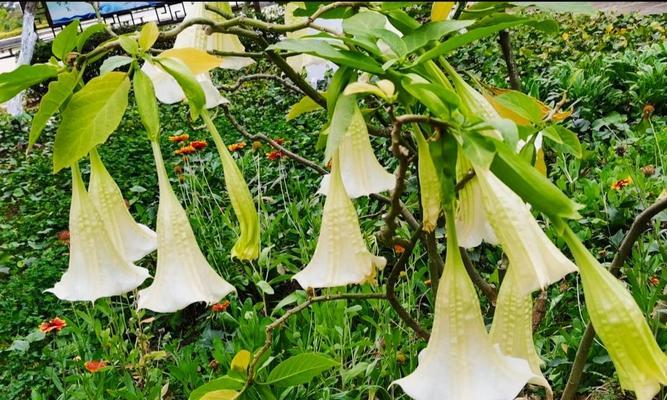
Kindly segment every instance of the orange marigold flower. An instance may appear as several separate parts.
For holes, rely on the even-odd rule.
[[[284,157],[285,156],[283,152],[279,150],[272,150],[271,152],[267,153],[266,152],[266,156],[269,160],[273,161]]]
[[[633,182],[632,178],[628,176],[626,178],[619,180],[615,182],[611,185],[611,188],[615,190],[620,190],[625,187],[633,183]]]
[[[650,116],[655,110],[654,106],[650,104],[646,104],[643,109],[643,119],[648,119]]]
[[[39,330],[44,333],[48,333],[52,331],[58,332],[68,325],[65,320],[56,317],[49,321],[42,322],[39,326]]]
[[[226,300],[221,303],[217,303],[212,305],[211,307],[211,311],[214,312],[222,312],[226,311],[230,304],[231,303],[227,300]]]
[[[182,147],[174,152],[174,154],[179,155],[183,155],[192,154],[196,152],[197,150],[191,144],[183,147]]]
[[[206,148],[208,144],[207,143],[205,140],[198,140],[190,142],[189,146],[191,146],[197,150],[200,150]]]
[[[229,145],[228,146],[228,150],[231,152],[235,152],[242,149],[246,147],[246,142],[240,142]],[[254,147],[254,142],[253,144],[253,149]]]
[[[171,136],[169,136],[169,141],[173,143],[178,143],[183,142],[189,140],[190,137],[188,133],[184,134]]]
[[[660,282],[660,281],[659,277],[655,276],[652,276],[649,280],[649,284],[651,284],[653,286],[657,286]]]
[[[99,372],[101,370],[107,366],[107,363],[103,360],[91,360],[84,363],[84,366],[88,372],[93,373]]]
[[[395,243],[393,247],[395,252],[398,254],[401,254],[405,252],[405,248],[401,244]]]

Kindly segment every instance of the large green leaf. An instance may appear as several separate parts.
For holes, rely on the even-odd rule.
[[[363,54],[342,49],[339,49],[322,40],[310,39],[287,39],[269,46],[269,49],[276,49],[304,53],[321,57],[329,60],[337,64],[349,66],[358,69],[375,74],[383,74],[384,70],[375,60]]]
[[[118,126],[122,118],[128,103],[128,95],[130,87],[130,81],[125,73],[117,72],[110,72],[90,80],[83,89],[73,95],[62,115],[62,121],[56,134],[53,157],[55,173],[72,164],[88,153],[90,149],[97,145],[105,142],[108,137]]]
[[[384,28],[384,27],[388,19],[383,15],[377,12],[371,11],[363,11],[343,20],[342,27],[344,32],[351,35],[365,35],[369,30]]]
[[[58,74],[58,68],[50,64],[37,64],[33,65],[22,65],[10,72],[0,74],[0,104],[12,98],[17,94],[22,91],[47,79],[54,77]]]
[[[582,146],[576,133],[568,129],[561,125],[554,125],[556,124],[546,127],[542,132],[544,136],[556,142],[557,146],[565,152],[569,152],[578,158],[581,158],[583,154]]]
[[[283,387],[294,386],[307,383],[323,372],[334,367],[339,366],[338,362],[320,353],[301,353],[282,362],[271,371],[265,383],[277,387]]]
[[[406,45],[401,37],[395,33],[389,30],[382,28],[377,28],[379,29],[374,29],[369,33],[376,38],[381,40],[388,45],[388,46],[398,57],[402,57],[408,53],[408,49]]]
[[[443,55],[455,49],[482,38],[496,33],[504,29],[505,29],[523,24],[531,20],[527,18],[523,18],[512,21],[474,29],[462,34],[452,37],[436,47],[422,54],[414,63],[414,65],[420,64],[432,59]]]
[[[440,85],[432,84],[424,82],[417,82],[407,77],[402,80],[402,86],[410,95],[423,104],[430,110],[433,115],[439,118],[445,118],[450,114],[449,107],[445,105],[443,100],[438,93],[439,93],[441,88],[448,92],[452,92],[445,89]]]
[[[205,384],[198,387],[192,392],[188,398],[188,400],[199,400],[205,395],[210,392],[221,390],[240,390],[244,385],[244,381],[239,379],[234,378],[227,376],[223,376],[212,380]]]
[[[47,93],[43,96],[38,110],[33,119],[29,136],[29,141],[28,150],[34,145],[45,127],[50,117],[54,115],[64,103],[72,94],[78,80],[78,71],[74,71],[61,73],[56,81],[54,81],[49,84]]]
[[[325,152],[325,158],[324,162],[328,162],[331,158],[342,141],[354,116],[355,112],[359,112],[354,95],[346,95],[340,94],[338,97],[333,114],[329,131]]]
[[[132,62],[133,58],[127,56],[121,55],[117,55],[106,58],[100,67],[100,75],[101,75],[114,70],[120,67],[128,64]]]
[[[517,194],[540,211],[551,217],[560,217],[568,219],[576,219],[580,218],[578,211],[582,206],[574,202],[564,194],[552,183],[529,163],[504,144],[496,143],[497,154],[491,166],[492,172]]]
[[[148,137],[154,141],[158,139],[160,127],[158,108],[153,84],[149,77],[138,68],[134,73],[133,82],[134,91],[140,118],[147,132]]]
[[[222,390],[218,390],[210,392],[204,395],[200,400],[237,400],[241,394],[234,390],[224,389]]]
[[[155,59],[164,69],[168,73],[173,76],[181,87],[188,101],[190,108],[190,113],[192,120],[196,120],[199,116],[206,103],[206,98],[203,90],[201,86],[197,81],[194,76],[185,64],[177,59],[168,57],[166,58]]]
[[[539,102],[534,98],[518,91],[509,90],[499,95],[494,97],[494,100],[523,118],[535,123],[539,123],[542,121],[543,113]]]
[[[146,23],[142,28],[138,40],[139,46],[144,50],[149,50],[157,40],[159,36],[159,30],[157,25],[154,21],[150,21],[152,22]]]
[[[388,18],[391,24],[404,34],[410,33],[419,28],[422,24],[418,21],[413,18],[404,11],[399,9],[393,9],[384,13]]]
[[[289,110],[286,118],[288,121],[296,118],[302,114],[322,109],[322,107],[317,103],[309,96],[304,96],[300,101],[291,106]]]
[[[69,24],[56,35],[52,43],[52,51],[53,55],[62,60],[64,60],[68,53],[72,51],[78,44],[77,38],[79,25],[79,20],[77,19]]]
[[[403,39],[407,47],[408,53],[411,53],[421,48],[432,41],[439,41],[443,36],[471,25],[475,21],[469,20],[447,20],[445,21],[441,21],[433,22],[423,25],[412,33],[405,36]]]

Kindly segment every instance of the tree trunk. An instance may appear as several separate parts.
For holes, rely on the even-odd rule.
[[[32,58],[37,37],[34,24],[35,16],[35,11],[37,2],[27,2],[23,11],[23,17],[21,43],[21,47],[17,62],[17,67],[26,64],[30,64]],[[12,99],[7,102],[7,110],[10,115],[16,116],[23,113],[23,102],[24,92],[21,92]]]

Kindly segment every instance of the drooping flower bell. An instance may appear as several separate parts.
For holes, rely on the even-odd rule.
[[[542,289],[571,272],[576,271],[577,267],[551,242],[542,230],[531,213],[527,204],[488,169],[475,167],[475,179],[479,182],[486,216],[499,242],[513,267],[510,272],[515,275],[515,283],[521,292],[527,294],[538,289]]]
[[[648,324],[630,292],[606,269],[595,259],[566,224],[559,222],[564,233],[563,237],[571,251],[579,267],[587,309],[594,328],[608,352],[618,373],[620,384],[623,389],[634,391],[638,400],[651,400],[660,391],[661,385],[667,385],[667,357],[658,345]]]
[[[116,246],[129,261],[136,261],[157,249],[157,234],[146,226],[135,222],[126,206],[120,190],[102,162],[95,148],[90,151],[91,169],[89,188],[90,198],[97,209],[109,233],[115,242]]]
[[[541,362],[533,341],[532,324],[532,296],[521,292],[515,282],[514,274],[507,273],[499,292],[494,316],[490,332],[491,342],[498,345],[503,354],[522,359],[527,361],[534,375],[528,382],[538,385],[543,386],[548,393],[552,394],[551,387],[543,375],[540,368]],[[514,268],[510,264],[509,269]]]
[[[350,198],[355,198],[385,191],[392,190],[395,186],[395,176],[384,169],[377,159],[373,151],[367,129],[366,123],[356,103],[345,135],[338,148],[340,165],[340,171],[346,192]],[[327,194],[329,189],[331,174],[323,176],[318,193]]]
[[[319,237],[314,254],[308,265],[293,277],[304,288],[318,288],[342,286],[350,284],[361,284],[374,281],[377,270],[385,266],[386,258],[375,256],[369,252],[362,236],[355,208],[344,187],[338,150],[332,157],[331,168],[331,179],[324,207]]]
[[[205,31],[206,27],[205,25],[196,24],[187,28],[182,32],[178,34],[174,44],[174,48],[196,48],[208,51],[217,51],[239,53],[245,53],[245,48],[239,39],[237,35],[217,32],[207,36]],[[229,2],[186,2],[184,4],[187,17],[185,20],[204,17],[214,21],[217,23],[224,22],[225,18],[214,12],[205,9],[205,5],[209,4],[216,7],[222,11],[232,15],[232,10]],[[253,64],[255,62],[251,57],[231,56],[221,56],[220,68],[237,70]]]
[[[459,240],[459,245],[464,248],[472,248],[478,246],[484,241],[493,245],[497,244],[497,238],[486,217],[480,185],[477,176],[472,176],[458,192],[459,200],[457,204],[456,221],[456,227]],[[461,153],[457,160],[457,181],[463,180],[472,169],[472,165]]]
[[[72,173],[72,199],[70,209],[69,229],[70,233],[70,255],[68,268],[59,281],[53,288],[45,290],[54,294],[61,300],[78,301],[94,301],[100,298],[123,294],[138,287],[149,275],[148,270],[135,265],[123,256],[123,251],[116,247],[116,241],[107,229],[103,220],[89,196],[79,170],[78,164],[74,163],[71,167]]]
[[[415,129],[414,136],[418,146],[418,172],[420,187],[421,203],[423,212],[422,225],[423,230],[429,232],[433,231],[437,225],[438,218],[441,210],[441,188],[433,160],[430,153],[428,143],[417,125],[414,125]]]
[[[202,116],[213,138],[221,160],[225,181],[225,185],[235,214],[239,222],[240,228],[240,235],[231,251],[232,257],[242,260],[251,260],[259,257],[260,249],[260,226],[259,219],[251,193],[241,171],[231,155],[230,151],[223,141],[213,122],[207,112],[203,112]]]
[[[480,400],[484,399],[503,400],[513,400],[533,375],[526,360],[512,357],[503,354],[497,345],[493,345],[485,328],[476,291],[463,265],[456,238],[456,232],[452,223],[447,223],[447,255],[443,274],[439,286],[432,332],[427,346],[419,355],[419,366],[409,375],[394,382],[399,385],[414,400]],[[447,221],[453,221],[453,212],[448,212]]]
[[[200,250],[186,213],[170,185],[158,143],[153,141],[152,146],[158,175],[160,198],[157,219],[158,251],[155,278],[149,287],[139,291],[138,308],[144,308],[159,312],[174,312],[196,302],[215,303],[234,290],[234,287],[217,274]]]

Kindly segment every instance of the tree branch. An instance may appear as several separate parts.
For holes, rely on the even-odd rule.
[[[474,266],[465,248],[461,247],[459,249],[466,270],[473,283],[482,291],[489,300],[491,304],[495,306],[497,298],[497,290],[487,282],[485,280],[479,273]]]
[[[501,30],[499,33],[499,41],[505,62],[507,67],[510,84],[511,88],[518,91],[522,91],[522,86],[521,81],[515,59],[513,53],[511,45],[511,41],[509,32],[505,30]]]
[[[609,272],[618,277],[622,266],[630,255],[634,244],[641,234],[647,229],[647,225],[653,217],[667,208],[667,197],[655,201],[655,203],[640,213],[634,220],[610,266]],[[572,400],[580,383],[583,372],[595,334],[592,323],[589,322],[587,326],[577,351],[571,372],[564,391],[560,400]]]

